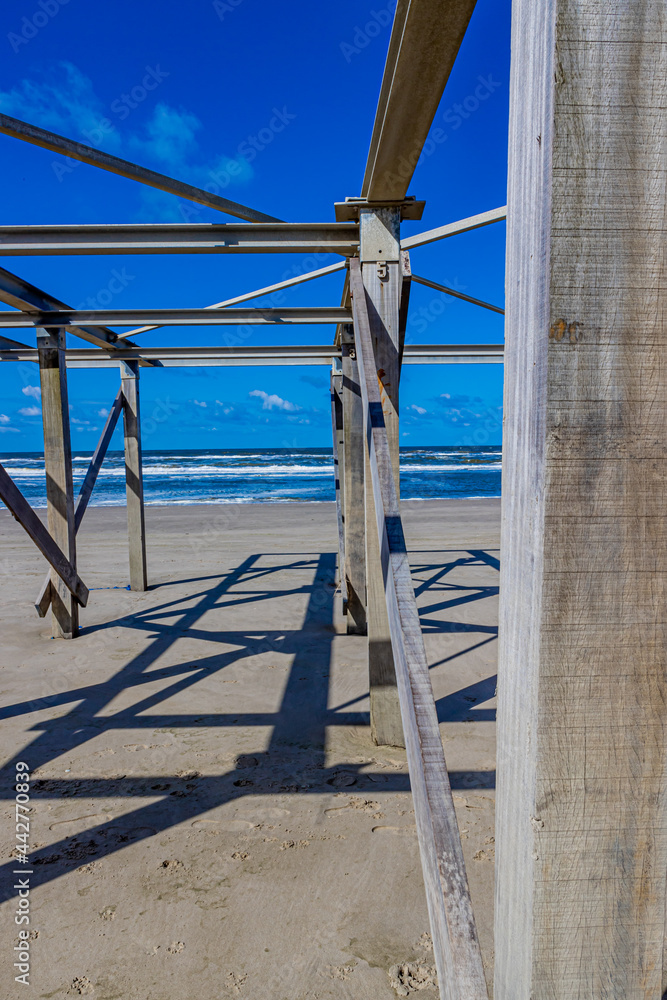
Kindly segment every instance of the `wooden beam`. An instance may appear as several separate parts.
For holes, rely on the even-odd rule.
[[[16,309],[26,312],[30,312],[69,309],[67,305],[16,275],[0,267],[0,300]],[[111,351],[115,350],[115,345],[118,338],[114,332],[105,328],[70,327],[69,332],[80,338]],[[124,347],[135,345],[125,340]],[[151,365],[155,362],[141,362],[145,365]]]
[[[88,599],[88,590],[79,577],[71,562],[54,540],[38,516],[24,497],[3,466],[0,464],[0,498],[35,543],[77,603],[85,607]]]
[[[487,994],[459,833],[440,733],[402,527],[393,461],[373,352],[369,304],[358,261],[352,260],[350,273],[355,321],[355,335],[376,519],[374,531],[379,541],[387,609],[399,691],[417,829],[441,1000],[483,1000]]]
[[[142,458],[139,388],[139,370],[136,362],[122,362],[121,367],[121,381],[124,411],[124,435],[129,557],[131,589],[137,591],[148,590]]]
[[[280,220],[245,206],[112,155],[100,150],[66,138],[4,114],[0,114],[0,132],[62,155],[136,181],[182,198],[252,222],[268,222]]]
[[[392,208],[360,210],[361,271],[368,301],[375,365],[380,386],[385,424],[397,485],[399,481],[399,448],[398,393],[400,373],[400,323],[399,308],[403,276],[400,255],[400,211]],[[371,728],[374,741],[380,745],[405,746],[387,612],[375,523],[374,497],[367,457],[365,478],[367,630],[368,638]]]
[[[65,353],[68,367],[84,368],[111,367],[117,368],[119,360],[154,361],[165,367],[173,366],[260,365],[330,365],[332,360],[341,356],[341,348],[331,345],[291,345],[231,347],[214,345],[205,347],[200,346],[127,348],[114,351],[69,348]],[[403,364],[478,363],[502,363],[504,347],[501,343],[484,345],[468,344],[450,344],[404,345]],[[38,362],[37,349],[28,347],[3,350],[0,344],[0,361]]]
[[[296,224],[270,223],[185,224],[181,223],[47,226],[0,226],[0,254],[13,256],[72,255],[231,253],[327,253],[348,255],[358,250],[358,227],[356,223],[329,222]]]
[[[339,577],[343,615],[347,615],[348,594],[346,581],[345,568],[344,511],[344,494],[345,484],[344,463],[345,459],[344,447],[342,389],[342,370],[340,366],[340,361],[337,361],[338,368],[332,368],[330,379],[330,387],[332,422],[333,454],[339,554]]]
[[[401,248],[405,250],[414,249],[442,239],[474,230],[506,219],[507,206],[502,207],[482,213],[451,223],[433,229],[401,240]]]
[[[236,305],[266,295],[274,295],[284,289],[327,275],[343,270],[347,266],[345,260],[280,282],[209,305],[205,309],[221,309]],[[161,328],[155,325],[148,325],[119,334],[117,338],[122,339],[142,333]]]
[[[78,531],[94,488],[98,474],[105,456],[123,406],[123,399],[122,390],[119,390],[112,407],[106,419],[104,427],[75,502],[74,514],[75,532]],[[35,602],[35,606],[40,617],[45,617],[51,602],[52,592],[50,574],[47,574]]]
[[[345,574],[347,590],[347,634],[367,635],[366,594],[365,488],[365,449],[362,404],[352,325],[346,325],[341,328],[343,425],[344,445],[344,523],[345,545]]]
[[[48,527],[53,539],[66,555],[71,565],[76,571],[76,551],[72,467],[68,400],[65,355],[65,331],[56,329],[41,329],[37,331],[44,439],[44,461],[45,465]],[[52,611],[54,634],[69,639],[78,635],[78,604],[61,578],[52,572]]]
[[[412,278],[415,282],[448,295],[476,305],[497,313],[503,315],[505,312],[504,308],[489,303],[470,296],[464,293],[428,279],[413,274]]]
[[[373,203],[404,199],[475,5],[475,0],[398,0],[361,194]]]
[[[496,863],[495,1000],[613,998],[659,1000],[667,986],[665,973],[667,686],[665,638],[665,494],[667,403],[667,303],[665,113],[665,0],[610,0],[606,4],[516,0],[513,4],[507,269],[507,330],[501,558]]]
[[[319,307],[310,307],[225,309],[219,311],[204,309],[96,310],[88,311],[63,310],[35,313],[0,311],[0,329],[17,328],[32,328],[41,326],[63,327],[69,330],[85,325],[89,327],[130,326],[143,322],[155,322],[159,327],[176,326],[270,325],[296,325],[333,324],[351,321],[350,311],[339,307]]]
[[[409,252],[402,249],[400,253],[401,275],[401,281],[399,301],[398,333],[399,355],[399,372],[402,365],[405,348],[405,342],[409,310],[409,303],[412,278],[413,278]]]

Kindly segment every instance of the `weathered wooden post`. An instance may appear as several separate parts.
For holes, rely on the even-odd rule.
[[[139,391],[139,367],[136,361],[120,361],[121,381],[124,403],[124,437],[130,580],[131,590],[144,591],[148,589],[147,572],[141,437]]]
[[[360,258],[364,285],[368,299],[372,341],[397,490],[399,486],[399,440],[398,397],[400,370],[399,347],[399,305],[403,277],[400,259],[400,229],[401,207],[363,207],[359,209],[360,231]],[[404,740],[380,559],[373,494],[366,454],[365,496],[366,526],[367,617],[369,660],[371,730],[374,741],[378,744],[404,746]]]
[[[514,0],[513,20],[507,272],[507,322],[500,635],[495,999],[504,1000],[660,999],[667,984],[664,973],[667,852],[665,577],[667,558],[664,512],[667,409],[667,256],[665,250],[665,206],[667,202],[667,120],[666,11],[664,0],[610,0],[605,5],[571,0]]]
[[[344,443],[344,510],[345,570],[347,593],[347,633],[365,635],[367,631],[366,606],[366,553],[365,530],[365,497],[364,478],[366,446],[364,437],[363,416],[353,331],[352,325],[344,325],[341,332],[343,425]]]
[[[335,498],[336,506],[339,549],[338,570],[343,615],[347,615],[347,605],[348,601],[345,571],[345,523],[344,506],[345,476],[344,472],[345,458],[343,418],[342,383],[342,367],[340,358],[334,358],[330,378],[334,472],[335,482]]]
[[[37,333],[44,439],[44,455],[46,479],[47,521],[50,535],[76,570],[76,539],[68,398],[65,355],[66,336],[63,328],[38,328]],[[69,639],[77,637],[79,624],[78,604],[57,573],[51,569],[51,592],[54,635]]]

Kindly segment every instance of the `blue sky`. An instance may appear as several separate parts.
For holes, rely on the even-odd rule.
[[[5,0],[0,45],[0,111],[196,184],[288,221],[333,220],[333,202],[359,194],[390,31],[393,4],[341,0],[331,5],[298,0],[282,5],[269,0],[204,0],[94,4],[78,0]],[[331,435],[326,367],[240,369],[166,369],[141,372],[145,448],[295,447],[329,445]],[[510,0],[480,0],[435,120],[432,134],[409,191],[427,203],[422,222],[404,223],[404,236],[505,204]],[[198,307],[335,261],[293,255],[1,258],[0,264],[74,306],[103,308]],[[1,224],[230,221],[229,217],[0,135]],[[401,381],[401,444],[501,443],[502,365],[406,366]],[[500,305],[504,296],[504,223],[412,251],[414,272]],[[413,284],[408,340],[413,343],[496,343],[503,340],[503,317]],[[0,392],[0,447],[5,451],[41,450],[42,434],[36,366],[3,364]],[[116,370],[74,370],[68,375],[74,448],[92,450],[119,382]],[[286,291],[283,305],[339,305],[343,277],[339,273]],[[231,328],[171,328],[141,335],[145,345],[217,343]],[[331,343],[333,328],[318,326],[290,330],[288,343]],[[285,342],[285,332],[253,331],[250,344]],[[35,342],[24,330],[15,339]]]

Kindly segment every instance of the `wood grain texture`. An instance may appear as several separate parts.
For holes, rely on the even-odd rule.
[[[400,213],[394,209],[381,208],[360,211],[361,274],[368,299],[368,315],[374,362],[396,484],[399,484],[399,391],[400,369],[400,301],[404,278],[400,246]],[[376,518],[374,494],[367,452],[365,474],[366,558],[367,576],[367,615],[371,733],[374,742],[379,745],[405,746],[401,717],[377,535],[374,529]]]
[[[123,396],[125,463],[130,579],[130,589],[137,591],[148,590],[142,458],[139,385],[139,372],[137,362],[124,362],[121,368],[121,384]]]
[[[500,627],[495,1000],[660,1000],[667,985],[664,972],[667,852],[666,793],[667,706],[665,613],[667,550],[664,512],[667,448],[666,281],[667,129],[667,8],[662,0],[600,3],[589,0],[516,0],[513,14],[508,212],[506,373]]]
[[[367,635],[366,590],[365,490],[365,445],[360,386],[352,326],[344,324],[341,328],[343,424],[344,432],[344,496],[345,574],[348,600],[347,609],[347,634]]]
[[[359,370],[376,519],[374,527],[380,549],[384,591],[403,723],[419,844],[441,1000],[482,1000],[487,994],[460,839],[438,722],[401,520],[392,455],[385,420],[371,334],[369,311],[372,305],[364,287],[359,263],[353,258],[350,269]]]
[[[66,556],[74,571],[76,571],[76,551],[71,448],[65,353],[65,331],[38,329],[37,334],[41,393],[47,504],[47,517],[49,532],[54,542]],[[51,576],[51,601],[54,635],[69,639],[77,636],[79,624],[78,603],[59,574],[53,569]]]

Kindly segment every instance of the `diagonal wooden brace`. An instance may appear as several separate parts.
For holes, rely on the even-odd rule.
[[[89,593],[68,559],[53,539],[49,532],[2,465],[0,465],[0,497],[16,519],[30,536],[80,606],[86,607]]]

